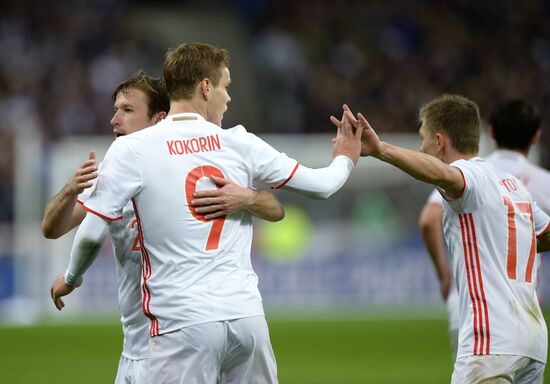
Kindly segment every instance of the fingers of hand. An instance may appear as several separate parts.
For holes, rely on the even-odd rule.
[[[215,205],[209,204],[211,205],[202,206],[195,208],[195,212],[198,213],[202,214],[215,212],[221,210],[225,209],[224,208],[223,206],[219,204]]]
[[[335,117],[334,116],[330,116],[330,119],[333,124],[337,127],[340,127],[338,126],[342,125],[342,121],[341,121]]]
[[[89,155],[89,160],[93,160],[95,164],[96,156],[96,151],[94,150],[90,150]]]
[[[218,197],[220,196],[222,192],[217,189],[212,189],[214,190],[206,190],[198,191],[193,194],[193,197],[197,199],[206,198]]]
[[[86,166],[84,165],[75,172],[75,176],[77,176],[89,174],[95,174],[97,177],[97,166],[94,165],[94,164],[90,164]]]
[[[360,113],[358,113],[358,116],[359,120],[364,127],[369,129],[373,129],[372,128],[369,123],[364,116]]]
[[[344,113],[345,117],[350,121],[353,126],[357,126],[358,125],[358,121],[355,117],[351,112],[352,111],[346,110]]]
[[[205,215],[205,219],[210,220],[226,216],[229,213],[223,210],[221,210],[207,215]]]
[[[65,306],[64,301],[60,298],[58,298],[54,300],[54,303],[56,307],[60,312],[64,306]]]
[[[215,176],[211,175],[210,178],[217,186],[218,184],[218,186],[227,184],[231,182],[230,180],[220,177]]]

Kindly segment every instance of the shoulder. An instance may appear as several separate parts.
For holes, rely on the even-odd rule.
[[[245,127],[241,125],[238,125],[231,128],[226,129],[222,130],[227,133],[229,135],[249,135],[249,134],[245,128]]]
[[[535,177],[543,180],[550,181],[550,171],[546,169],[534,164],[529,162],[528,165]]]
[[[482,175],[488,173],[486,172],[493,173],[495,168],[489,163],[480,157],[476,157],[471,159],[460,159],[453,162],[448,165],[459,169],[465,178],[466,174],[474,176]]]

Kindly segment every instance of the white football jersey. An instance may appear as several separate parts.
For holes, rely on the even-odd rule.
[[[518,152],[507,150],[498,150],[486,157],[486,160],[498,168],[504,170],[519,179],[527,188],[530,193],[532,198],[544,212],[550,215],[550,196],[549,192],[550,180],[550,172],[547,170],[529,162],[527,158]]]
[[[250,254],[252,227],[250,214],[242,210],[223,218],[207,221],[192,208],[193,193],[197,190],[215,188],[209,177],[213,175],[230,179],[242,186],[252,186],[256,180],[275,187],[286,184],[297,173],[298,163],[272,147],[240,126],[230,129],[223,129],[206,121],[199,114],[186,113],[169,116],[151,129],[144,130],[117,139],[107,153],[98,180],[98,184],[84,208],[108,220],[120,220],[123,206],[132,199],[140,233],[142,249],[142,304],[144,312],[151,319],[150,334],[154,336],[196,324],[263,315],[261,297],[257,287],[257,276],[251,266]],[[335,158],[334,163],[351,163],[346,178],[353,165],[347,157]]]
[[[469,160],[459,160],[451,164],[462,171],[465,182],[465,189],[461,198],[443,203],[443,229],[453,268],[453,274],[458,286],[460,321],[459,344],[457,358],[473,355],[503,354],[525,356],[545,363],[547,351],[547,329],[540,309],[535,287],[538,260],[536,256],[536,237],[549,229],[550,219],[532,200],[528,191],[514,176],[496,168],[480,157]]]
[[[148,354],[149,330],[149,319],[144,315],[141,305],[141,252],[136,219],[132,205],[130,201],[122,210],[122,216],[120,220],[110,222],[109,229],[112,241],[116,270],[118,293],[118,300],[123,333],[123,348],[122,355],[129,359],[136,360],[146,358]],[[97,177],[92,186],[80,194],[77,201],[81,204],[85,204],[97,184]],[[98,170],[101,172],[101,163]]]

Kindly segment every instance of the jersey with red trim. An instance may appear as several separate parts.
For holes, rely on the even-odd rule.
[[[496,168],[481,158],[476,158],[469,160],[459,160],[451,164],[459,169],[464,176],[465,186],[462,197],[453,201],[445,200],[443,204],[443,229],[453,268],[453,274],[458,287],[460,319],[458,357],[473,355],[504,354],[525,356],[545,363],[547,351],[547,329],[540,309],[535,287],[538,261],[536,257],[536,236],[547,230],[550,219],[532,200],[528,191],[514,176]]]
[[[251,266],[250,254],[252,227],[250,214],[242,210],[223,218],[207,221],[191,207],[194,191],[215,188],[209,176],[225,177],[242,186],[250,187],[257,181],[276,187],[288,181],[297,166],[297,162],[272,147],[240,126],[230,129],[223,129],[206,121],[198,114],[186,113],[169,116],[154,127],[117,139],[107,152],[97,185],[85,208],[107,219],[118,220],[121,215],[121,209],[132,197],[140,230],[143,262],[142,303],[144,310],[151,320],[150,332],[153,336],[195,324],[260,315],[264,313],[257,285],[257,276]]]
[[[141,255],[137,224],[132,204],[130,202],[122,209],[122,216],[120,220],[110,222],[109,231],[112,240],[117,279],[118,299],[123,335],[123,348],[122,355],[133,360],[142,359],[148,357],[149,327],[149,319],[144,315],[141,305]],[[98,178],[95,178],[91,187],[83,191],[78,197],[78,202],[85,205],[96,186]],[[102,164],[100,164],[98,173],[101,173]]]
[[[504,170],[512,174],[522,182],[530,193],[532,198],[544,212],[550,215],[550,195],[548,192],[548,187],[550,184],[550,172],[547,170],[529,162],[527,158],[518,152],[507,150],[498,150],[486,157],[486,160],[496,167]]]

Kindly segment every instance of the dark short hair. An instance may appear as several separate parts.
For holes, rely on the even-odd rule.
[[[184,43],[174,49],[168,51],[166,55],[163,69],[163,73],[169,95],[171,100],[191,99],[199,82],[206,78],[209,78],[215,88],[217,86],[221,78],[223,67],[227,67],[229,63],[229,59],[227,51],[209,44],[199,43]]]
[[[476,155],[479,149],[481,119],[478,107],[476,103],[462,96],[456,95],[444,95],[434,99],[423,106],[420,110],[419,117],[421,122],[426,124],[430,134],[434,135],[439,132],[443,132],[450,138],[452,146],[459,152],[465,154],[472,153]]]
[[[134,89],[142,90],[147,97],[149,119],[155,114],[161,112],[168,112],[170,107],[170,102],[164,81],[162,79],[153,77],[146,74],[143,70],[139,70],[127,80],[118,85],[116,89],[112,92],[113,101],[116,101],[117,95],[121,92],[124,94]]]
[[[535,134],[540,127],[541,123],[541,118],[539,113],[534,104],[527,100],[526,99],[508,99],[499,101],[494,107],[491,113],[489,121],[493,129],[494,136],[498,147],[507,149],[527,151]]]

